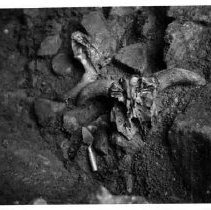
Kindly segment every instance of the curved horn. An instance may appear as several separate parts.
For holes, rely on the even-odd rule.
[[[109,88],[112,86],[110,85],[114,82],[111,80],[99,79],[94,82],[86,86],[81,92],[78,98],[77,103],[79,105],[83,105],[88,99],[93,98],[99,96],[108,96],[109,92]]]
[[[170,86],[172,86],[180,84],[185,84],[200,85],[204,85],[206,84],[206,80],[198,74],[185,69],[177,68],[173,68],[171,69],[163,70],[154,74],[154,75],[157,79],[159,84],[159,89],[164,89]]]

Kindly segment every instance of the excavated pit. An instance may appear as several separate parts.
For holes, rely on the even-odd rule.
[[[0,9],[0,165],[0,204],[29,204],[40,203],[44,204],[121,203],[170,203],[211,202],[211,120],[210,98],[211,40],[210,36],[211,6],[186,7],[132,7],[80,8]],[[121,78],[128,78],[132,75],[147,76],[166,68],[182,68],[198,74],[207,80],[207,84],[203,87],[183,84],[168,88],[158,94],[159,114],[156,122],[143,124],[141,135],[129,139],[125,131],[119,131],[118,124],[122,119],[121,113],[127,113],[127,108],[110,96],[99,95],[81,105],[77,104],[80,95],[73,99],[65,100],[64,95],[79,83],[85,71],[80,61],[75,58],[71,43],[71,34],[77,31],[89,35],[97,48],[102,54],[96,65],[102,77],[117,81]],[[88,151],[91,144],[97,166],[97,171],[93,170]],[[120,113],[111,114],[114,107],[121,107]],[[140,123],[133,119],[136,126]]]

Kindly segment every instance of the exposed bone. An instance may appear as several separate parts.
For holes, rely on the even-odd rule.
[[[85,35],[80,32],[74,32],[71,37],[72,43],[71,41],[72,46],[73,54],[74,52],[74,57],[79,60],[82,64],[85,70],[85,72],[80,82],[71,90],[64,95],[65,99],[70,99],[68,98],[75,99],[82,89],[88,85],[89,84],[93,82],[97,79],[98,75],[97,71],[91,61],[89,55],[91,54],[90,49],[91,49],[88,43],[89,43],[85,38],[86,35]]]
[[[88,99],[97,97],[98,96],[109,96],[109,87],[110,89],[111,85],[113,82],[112,80],[100,79],[98,79],[98,80],[86,86],[82,91],[79,96],[78,101],[78,105],[82,105],[85,104]]]
[[[198,74],[185,69],[177,68],[173,68],[171,69],[163,70],[154,74],[154,75],[157,79],[159,83],[159,89],[162,90],[170,86],[181,84],[185,84],[200,85],[204,85],[206,84],[206,80]]]

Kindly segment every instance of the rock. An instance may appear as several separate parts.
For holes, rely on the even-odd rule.
[[[170,45],[166,52],[165,59],[167,64],[167,68],[171,68],[175,67],[182,68],[195,72],[203,76],[208,80],[210,76],[211,62],[211,44],[210,46],[211,39],[210,35],[211,29],[196,23],[190,22],[181,23],[177,21],[175,21],[168,25],[166,39]]]
[[[106,130],[105,129],[101,129],[99,127],[95,134],[94,147],[96,150],[97,151],[104,155],[107,155],[108,153],[108,135]]]
[[[149,66],[148,61],[149,63],[147,56],[147,50],[146,45],[145,45],[141,43],[135,43],[137,44],[132,44],[121,49],[120,50],[115,56],[115,60],[121,64],[126,65],[124,66],[128,67],[134,71],[136,72],[134,73],[142,74],[149,71],[148,66]]]
[[[112,144],[113,144],[121,148],[128,154],[133,154],[140,150],[144,145],[144,142],[142,140],[140,135],[136,134],[133,138],[132,140],[128,141],[124,136],[119,133],[113,133],[112,136]]]
[[[85,144],[90,145],[93,143],[94,139],[93,135],[91,133],[86,127],[82,127],[82,135],[83,141]]]
[[[211,157],[210,153],[211,149],[211,110],[210,106],[211,102],[211,86],[210,84],[201,90],[196,100],[193,100],[188,106],[185,113],[182,113],[177,116],[168,134],[168,140],[174,165],[179,173],[183,177],[184,181],[191,191],[191,193],[195,201],[200,202],[210,202],[211,200],[210,195],[206,193],[211,190],[211,167],[210,165]]]
[[[37,99],[35,102],[34,106],[35,110],[35,113],[38,119],[38,123],[42,126],[44,127],[48,126],[55,125],[55,122],[56,124],[58,114],[63,112],[66,106],[65,103],[56,102],[46,99]]]
[[[96,192],[91,194],[90,197],[90,204],[134,204],[148,203],[148,201],[143,197],[139,196],[135,196],[117,195],[112,195],[105,187],[101,186],[100,187]]]
[[[112,33],[102,13],[98,11],[93,11],[95,12],[91,12],[88,14],[83,16],[82,24],[88,33],[92,38],[92,43],[97,50],[100,55],[100,57],[97,63],[103,66],[107,64],[110,60],[116,50],[117,44],[116,39]]]
[[[53,58],[52,63],[53,71],[58,75],[70,75],[73,73],[72,69],[73,71],[73,66],[71,62],[70,61],[69,57],[65,54],[63,53],[61,53],[57,55]]]
[[[63,117],[63,126],[66,131],[71,133],[77,130],[83,126],[87,126],[88,125],[100,115],[104,113],[105,111],[103,105],[100,103],[92,103],[88,105],[83,107],[79,107],[74,109],[70,111],[65,113]]]
[[[183,20],[187,21],[187,20],[200,22],[211,23],[211,7],[209,6],[171,6],[169,10],[168,11],[168,16],[173,17],[179,20]]]
[[[50,35],[52,36],[47,36],[42,42],[40,46],[40,50],[39,48],[37,55],[42,56],[55,55],[58,51],[61,45],[62,41],[59,35]]]

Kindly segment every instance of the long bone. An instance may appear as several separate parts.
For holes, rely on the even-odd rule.
[[[205,79],[196,73],[192,72],[191,71],[179,68],[173,68],[171,69],[163,70],[159,72],[153,74],[152,76],[148,77],[140,77],[143,83],[150,84],[158,91],[160,91],[171,86],[180,85],[178,84],[195,85],[205,85],[206,83]],[[114,81],[110,80],[102,80],[100,79],[90,84],[84,89],[82,91],[79,98],[78,103],[81,104],[85,103],[88,99],[101,95],[108,96],[109,94],[109,90],[111,86]]]
[[[67,99],[71,98],[72,99],[76,98],[79,93],[85,87],[89,84],[95,81],[99,75],[98,76],[97,70],[93,64],[92,63],[91,58],[90,58],[93,52],[94,47],[92,47],[89,41],[89,37],[86,35],[82,33],[77,31],[77,32],[72,33],[71,37],[71,41],[72,49],[74,54],[74,58],[80,61],[83,66],[85,70],[85,72],[81,80],[75,87],[66,93],[65,92],[64,98]],[[97,52],[94,54],[97,55]]]

